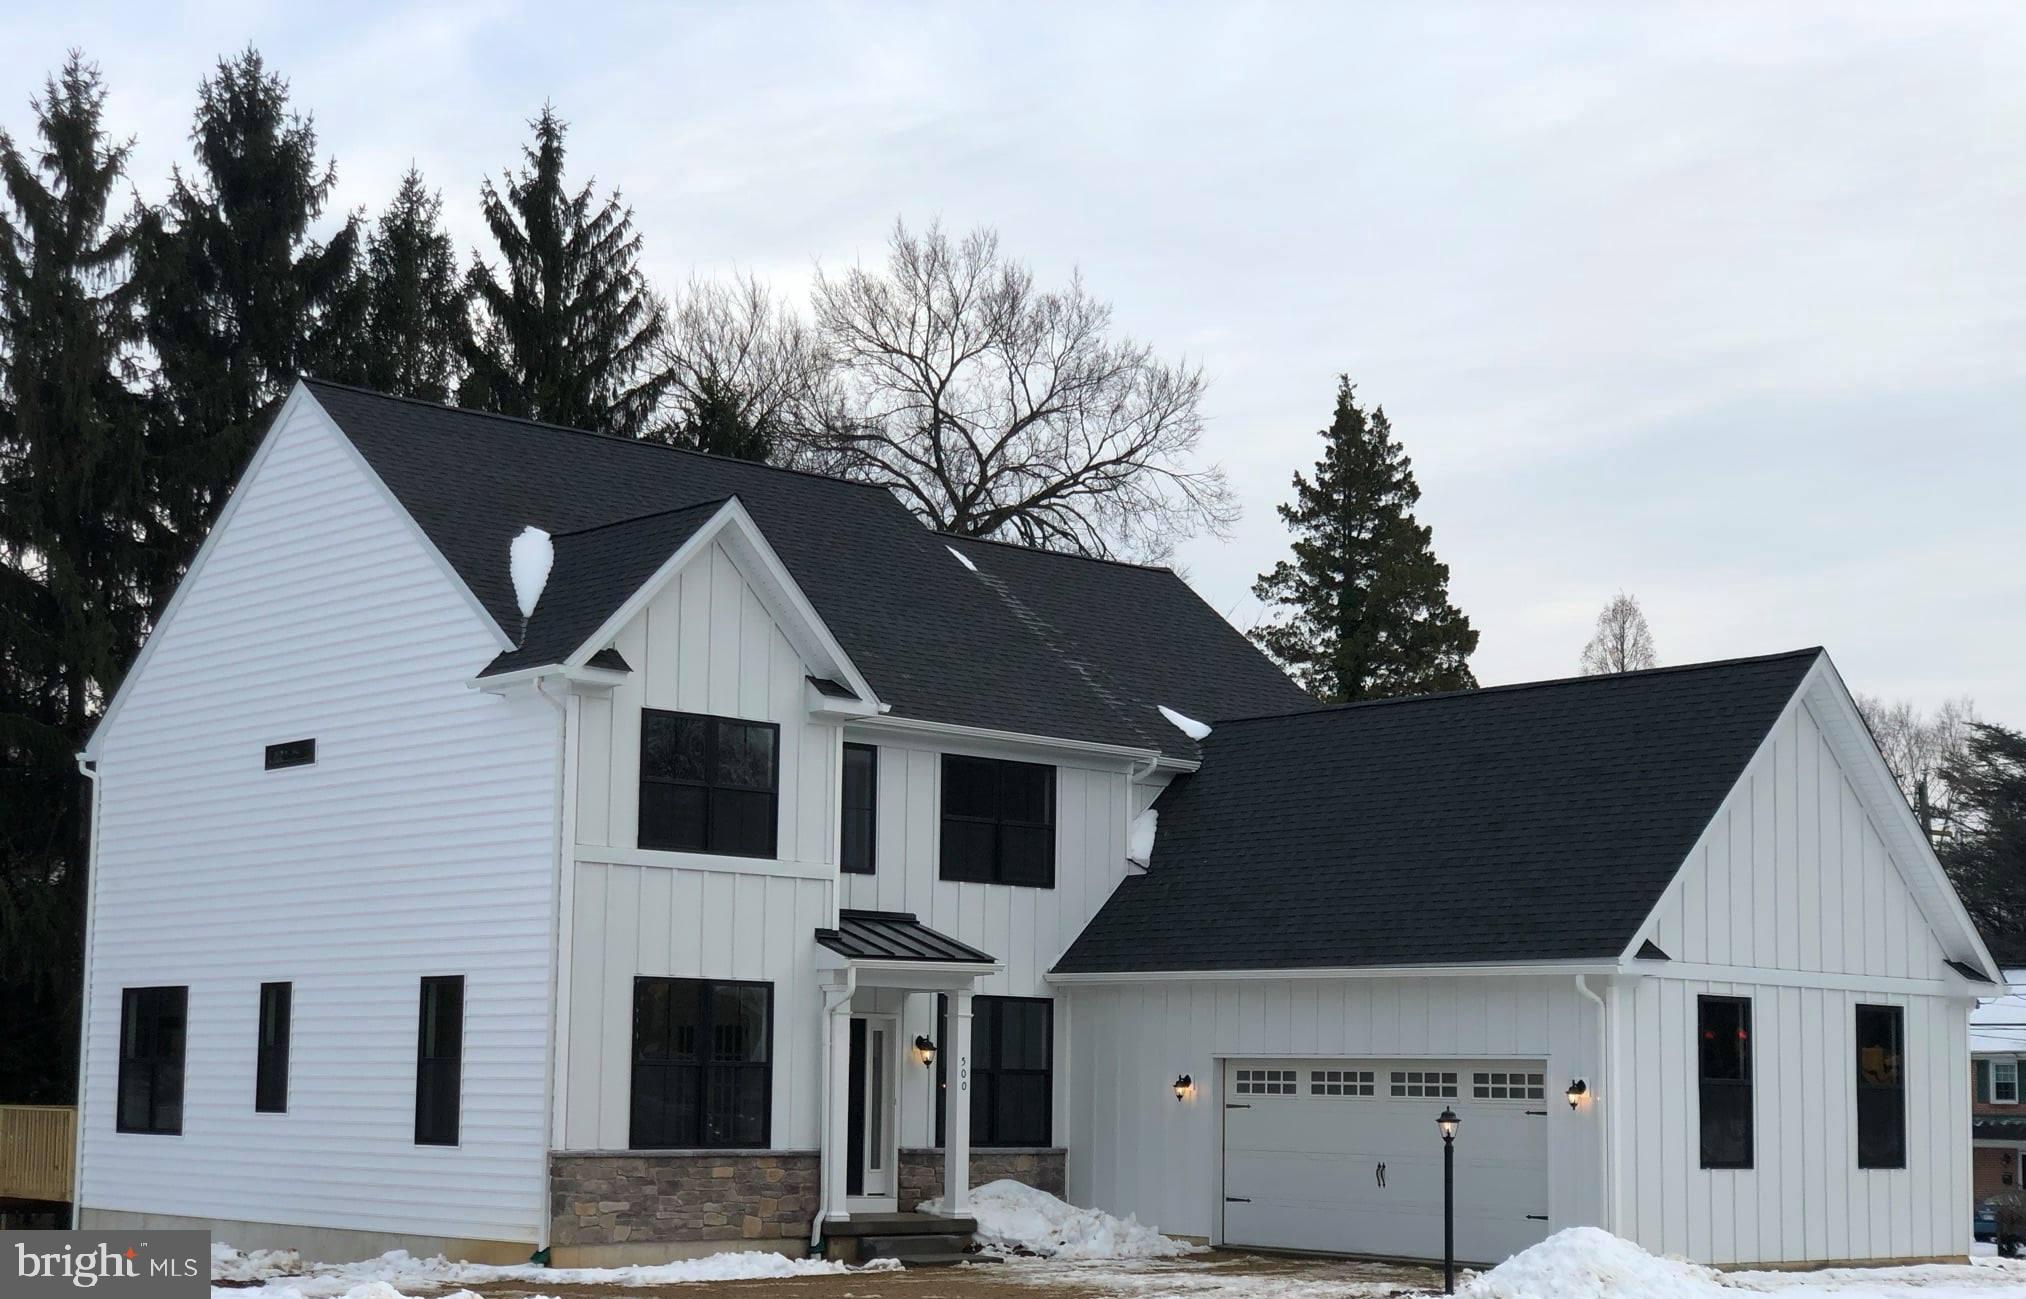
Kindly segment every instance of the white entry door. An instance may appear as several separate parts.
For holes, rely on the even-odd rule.
[[[896,1168],[897,1143],[895,1134],[897,1089],[895,1049],[898,1021],[888,1015],[853,1016],[851,1058],[854,1075],[850,1085],[848,1146],[855,1165],[848,1180],[849,1194],[871,1200],[892,1199],[897,1193]]]
[[[1455,1249],[1458,1260],[1492,1264],[1546,1237],[1548,1226],[1548,1098],[1543,1067],[1538,1061],[1229,1060],[1224,1077],[1224,1243],[1312,1251],[1439,1259],[1443,1251],[1443,1146],[1435,1118],[1448,1105],[1462,1119],[1455,1146]]]

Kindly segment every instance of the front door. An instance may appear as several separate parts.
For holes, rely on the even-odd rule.
[[[887,1016],[853,1016],[850,1031],[850,1076],[848,1080],[848,1112],[846,1189],[849,1196],[891,1200],[895,1195],[895,1125],[896,1099],[894,1047],[898,1030],[897,1020]]]

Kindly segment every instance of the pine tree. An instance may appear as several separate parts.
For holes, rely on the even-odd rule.
[[[131,145],[107,140],[102,123],[104,91],[98,70],[74,52],[35,106],[38,142],[25,151],[0,131],[0,491],[0,864],[0,1035],[12,1048],[0,1053],[0,1095],[22,1100],[67,1101],[72,1069],[84,872],[84,807],[73,757],[141,633],[139,520],[144,512],[141,409],[129,389],[139,337],[130,281],[131,220],[110,215]]]
[[[449,400],[461,375],[470,340],[467,300],[451,239],[441,226],[441,196],[427,189],[418,170],[410,167],[397,194],[368,235],[359,288],[363,326],[358,335],[358,353],[351,365],[359,381],[377,390],[442,402]]]
[[[153,489],[167,531],[155,596],[163,600],[253,446],[263,410],[300,374],[341,370],[348,340],[359,328],[354,280],[359,220],[349,216],[327,243],[309,237],[335,186],[335,164],[319,161],[313,122],[289,108],[287,82],[268,71],[259,53],[249,48],[201,83],[192,136],[198,161],[194,179],[177,168],[165,208],[142,215],[137,260],[149,344],[157,359],[154,393],[157,415],[150,434]]]
[[[1253,590],[1257,598],[1287,611],[1285,618],[1254,630],[1254,639],[1321,699],[1346,701],[1476,687],[1468,662],[1479,635],[1448,599],[1448,570],[1430,549],[1430,528],[1417,523],[1412,511],[1420,496],[1410,462],[1381,407],[1367,413],[1358,406],[1348,377],[1340,378],[1334,420],[1321,434],[1326,444],[1313,481],[1295,474],[1295,500],[1277,511],[1296,535],[1292,556],[1258,578]]]
[[[695,393],[685,401],[680,421],[668,430],[667,440],[675,445],[711,454],[768,464],[775,452],[779,441],[770,419],[763,415],[757,421],[748,414],[749,404],[733,384],[714,373],[706,373],[695,384]]]
[[[1982,722],[1971,724],[1961,748],[1944,761],[1941,777],[1953,793],[1954,832],[1942,839],[1937,851],[1970,914],[2003,964],[2026,962],[2026,733]]]
[[[594,207],[593,182],[572,195],[563,184],[565,123],[547,106],[535,123],[520,173],[502,177],[502,190],[486,180],[481,187],[482,211],[502,257],[501,273],[477,258],[467,281],[481,321],[468,357],[470,368],[462,388],[463,404],[565,425],[633,435],[644,430],[669,379],[648,364],[664,318],[637,265],[642,242],[616,191]]]

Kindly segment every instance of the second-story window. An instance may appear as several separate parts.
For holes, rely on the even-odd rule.
[[[877,749],[871,745],[845,744],[843,748],[843,767],[841,825],[841,869],[847,873],[875,873]]]
[[[1999,1060],[1990,1062],[1990,1080],[1988,1100],[1992,1103],[2003,1104],[2017,1104],[2019,1100],[2018,1075],[2018,1066],[2015,1060]]]
[[[942,819],[940,879],[1053,888],[1055,861],[1055,767],[1040,764],[945,755],[942,761]]]
[[[643,709],[640,772],[638,843],[639,847],[771,858],[776,855],[779,729],[772,723]]]

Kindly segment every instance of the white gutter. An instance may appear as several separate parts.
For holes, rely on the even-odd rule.
[[[1610,1008],[1602,997],[1589,986],[1585,974],[1575,975],[1576,991],[1596,1005],[1599,1018],[1599,1052],[1597,1068],[1591,1072],[1597,1076],[1588,1090],[1594,1107],[1606,1104],[1615,1083],[1612,1073],[1610,1051]],[[1611,1104],[1606,1112],[1598,1116],[1597,1135],[1601,1164],[1599,1184],[1604,1197],[1601,1221],[1606,1230],[1615,1230],[1616,1220],[1612,1149],[1605,1136],[1615,1114],[1615,1104]]]
[[[561,1149],[563,1104],[559,1095],[556,1063],[559,1050],[560,987],[564,974],[562,951],[565,933],[561,912],[569,892],[565,887],[567,847],[566,821],[571,810],[567,786],[570,707],[567,698],[560,698],[545,688],[543,677],[532,680],[532,691],[556,710],[558,719],[556,749],[556,797],[549,962],[546,1043],[544,1066],[544,1096],[550,1107],[549,1125],[551,1133],[548,1149]],[[536,1253],[549,1249],[551,1223],[549,1173],[545,1151],[541,1182],[541,1207],[537,1219]]]
[[[1113,758],[1137,764],[1148,763],[1150,768],[1163,765],[1179,771],[1195,771],[1201,764],[1197,762],[1164,757],[1158,750],[936,722],[888,714],[876,717],[867,717],[851,724],[871,729],[889,730],[990,743],[1013,744]]]
[[[1259,980],[1328,980],[1390,978],[1582,975],[1607,975],[1620,972],[1617,964],[1605,962],[1589,963],[1542,962],[1354,967],[1214,969],[1181,971],[1113,972],[1050,972],[1043,977],[1051,984],[1131,984],[1165,982],[1205,982]]]
[[[75,756],[79,771],[90,783],[91,792],[86,859],[87,883],[87,907],[80,1002],[80,1032],[76,1086],[76,1116],[72,1170],[71,1201],[71,1226],[76,1229],[82,1209],[83,1158],[87,1111],[84,1105],[90,1040],[96,918],[96,901],[99,879],[97,856],[101,794],[99,775],[92,761],[81,751]]]

